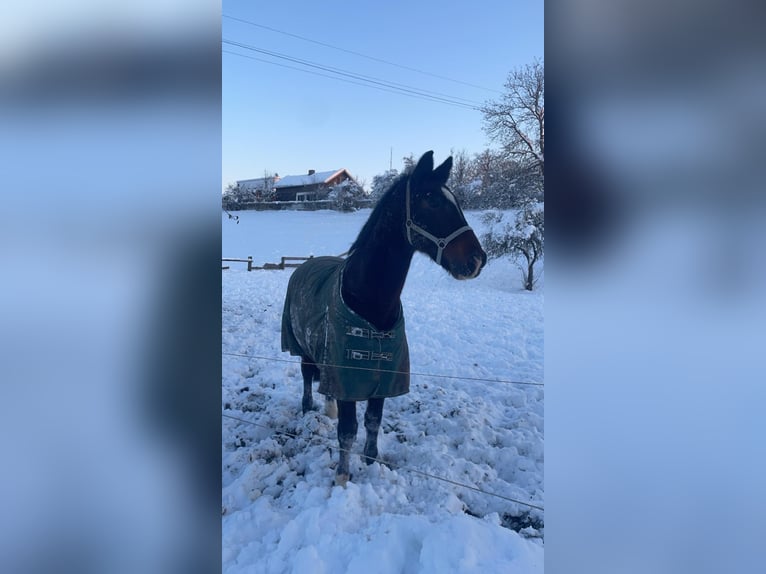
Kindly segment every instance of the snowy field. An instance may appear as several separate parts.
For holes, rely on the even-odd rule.
[[[378,446],[383,464],[364,465],[359,456],[351,456],[352,481],[344,488],[333,486],[337,442],[334,423],[322,410],[301,415],[302,382],[298,359],[280,351],[280,329],[283,298],[291,270],[246,272],[246,263],[232,263],[222,274],[223,572],[380,574],[466,572],[543,572],[544,512],[521,503],[544,508],[544,387],[510,382],[543,383],[543,279],[534,294],[522,290],[518,269],[507,259],[490,261],[477,280],[456,281],[424,255],[416,254],[402,295],[410,347],[412,376],[410,394],[386,400]],[[255,265],[279,261],[280,256],[337,255],[347,250],[370,213],[370,209],[351,214],[332,212],[237,212],[239,225],[223,214],[223,257],[253,257]],[[361,452],[364,440],[363,402],[357,410],[360,426],[354,452]],[[483,230],[479,213],[469,212],[466,217],[479,236]],[[321,407],[323,398],[315,392],[315,400]]]

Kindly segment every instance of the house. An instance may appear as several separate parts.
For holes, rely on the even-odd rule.
[[[314,201],[326,198],[332,186],[349,180],[356,183],[353,177],[346,169],[342,169],[319,172],[310,169],[306,175],[291,175],[280,177],[276,173],[274,177],[242,180],[236,182],[240,190],[253,192],[256,196],[265,200],[286,201]]]

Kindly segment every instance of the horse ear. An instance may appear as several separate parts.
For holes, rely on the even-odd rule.
[[[448,181],[453,162],[452,156],[449,156],[443,163],[434,170],[433,174],[435,179],[445,185],[447,181]]]
[[[435,153],[431,150],[423,154],[423,155],[418,162],[412,173],[412,177],[415,179],[422,179],[431,173],[433,169],[433,153]]]

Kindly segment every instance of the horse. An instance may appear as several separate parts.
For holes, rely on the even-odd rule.
[[[288,283],[282,318],[282,350],[301,357],[303,384],[302,412],[313,410],[312,382],[319,380],[319,393],[325,395],[328,414],[338,418],[339,459],[334,483],[344,487],[350,478],[349,454],[357,434],[356,402],[367,400],[364,422],[366,435],[363,458],[370,465],[378,456],[377,440],[385,399],[409,393],[409,357],[401,295],[415,250],[424,253],[456,279],[463,280],[477,277],[487,261],[487,256],[466,220],[456,197],[446,185],[452,166],[451,156],[434,170],[433,151],[427,151],[412,169],[402,174],[381,197],[350,249],[346,258],[325,256],[311,258],[296,268]]]

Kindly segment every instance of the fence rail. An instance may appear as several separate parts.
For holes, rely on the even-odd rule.
[[[248,264],[247,270],[250,271],[253,269],[252,263],[253,261],[252,256],[248,256],[248,259],[234,258],[222,258],[222,262],[244,262]],[[230,266],[222,266],[222,269],[228,269]]]
[[[253,266],[253,257],[249,255],[247,259],[237,258],[222,258],[222,262],[243,262],[248,264],[247,269],[248,271],[257,270],[282,270],[286,268],[298,268],[303,262],[313,258],[313,256],[305,257],[295,256],[297,257],[287,256],[280,257],[280,263],[265,263],[261,266]],[[229,266],[222,266],[222,270],[229,269]]]
[[[313,256],[305,257],[292,257],[282,256],[279,269],[283,269],[287,267],[296,267],[300,266],[303,262],[313,258]]]

